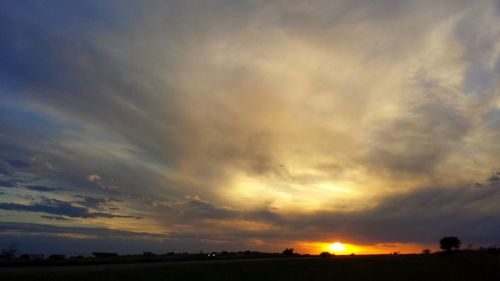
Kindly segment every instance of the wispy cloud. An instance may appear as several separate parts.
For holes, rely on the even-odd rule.
[[[214,241],[250,243],[250,239],[290,241],[346,236],[361,242],[426,242],[451,232],[466,237],[472,242],[494,242],[500,231],[494,226],[497,174],[500,164],[500,99],[499,95],[500,49],[499,6],[495,0],[465,1],[274,1],[216,1],[122,2],[35,3],[6,1],[0,3],[0,162],[1,209],[9,213],[8,221],[35,221],[41,218],[47,224],[65,223],[67,227],[97,220],[108,227],[126,229],[114,220],[142,217],[141,226],[153,233],[170,232],[195,233]],[[471,233],[469,225],[484,225],[484,235]]]
[[[31,204],[3,203],[0,203],[0,209],[17,211],[36,212],[59,215],[70,217],[85,218],[96,218],[100,217],[107,218],[135,218],[132,216],[115,214],[104,212],[100,212],[90,211],[88,207],[82,206],[78,206],[71,202],[67,202],[54,199],[43,198],[40,202],[36,202]],[[95,205],[91,200],[90,205]],[[89,201],[79,202],[80,203],[86,203]]]

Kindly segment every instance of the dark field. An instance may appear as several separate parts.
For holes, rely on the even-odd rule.
[[[498,280],[499,260],[498,255],[476,255],[453,255],[449,256],[435,255],[362,256],[354,256],[323,258],[315,257],[281,258],[245,260],[233,260],[180,262],[137,264],[32,267],[0,268],[0,280],[49,280],[53,281],[104,280],[108,281],[119,280],[253,280],[261,281],[268,280],[362,280],[441,280],[469,280],[473,281],[490,280]]]

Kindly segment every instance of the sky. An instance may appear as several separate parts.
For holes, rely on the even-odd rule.
[[[90,254],[94,250],[124,253],[222,251],[249,250],[277,252],[290,247],[299,252],[317,254],[334,242],[342,242],[355,253],[419,252],[424,248],[435,249],[441,236],[457,235],[466,247],[500,244],[500,4],[499,0],[450,0],[434,1],[376,0],[315,0],[97,1],[47,1],[1,0],[0,5],[0,248],[15,243],[22,252],[41,253]]]

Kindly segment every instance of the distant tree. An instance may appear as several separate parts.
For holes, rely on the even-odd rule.
[[[9,259],[11,259],[15,257],[18,251],[18,248],[16,244],[15,243],[11,243],[8,248],[4,249],[1,251],[1,255]]]
[[[283,250],[282,255],[288,256],[292,256],[296,253],[294,253],[294,249],[292,248],[285,248],[287,249]]]
[[[323,257],[330,257],[333,255],[329,252],[325,251],[323,252],[318,256]]]
[[[56,260],[60,261],[61,260],[65,260],[66,258],[66,256],[61,254],[52,254],[54,255],[50,255],[48,258],[48,260]]]
[[[494,246],[491,246],[486,249],[486,253],[491,254],[500,254],[500,247],[496,246],[497,245],[492,245]]]
[[[430,249],[423,249],[422,252],[422,254],[427,255],[428,255],[432,252],[431,251]]]
[[[446,236],[448,237],[444,237],[439,241],[440,245],[440,248],[446,251],[447,252],[449,252],[454,249],[459,249],[461,244],[461,242],[457,237],[451,236]]]

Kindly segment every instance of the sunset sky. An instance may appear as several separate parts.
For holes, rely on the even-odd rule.
[[[234,250],[281,251],[286,247],[312,255],[331,248],[333,242],[344,242],[350,253],[420,252],[423,248],[435,248],[441,236],[457,235],[467,247],[500,244],[500,0],[407,1],[403,0],[303,0],[111,1],[34,1],[0,0],[0,249],[15,242],[22,252],[84,254],[97,250],[127,253],[184,251],[188,252]]]

